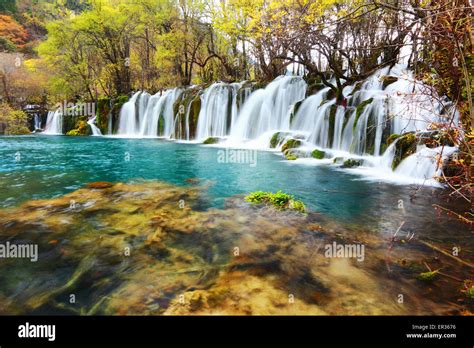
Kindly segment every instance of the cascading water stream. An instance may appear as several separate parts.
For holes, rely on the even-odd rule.
[[[357,158],[366,166],[388,173],[393,173],[392,166],[396,149],[396,141],[387,147],[387,139],[392,134],[425,131],[430,123],[446,121],[446,114],[442,115],[442,110],[446,111],[446,106],[425,93],[423,84],[414,80],[413,75],[402,66],[396,65],[390,69],[385,67],[364,81],[344,88],[343,94],[346,101],[338,106],[330,88],[326,87],[305,99],[307,86],[302,77],[280,76],[264,88],[251,92],[251,85],[244,82],[229,84],[218,82],[203,90],[191,91],[196,85],[187,89],[177,88],[150,97],[145,92],[138,92],[122,107],[118,134],[128,136],[162,136],[188,140],[195,139],[202,141],[210,137],[223,137],[228,139],[221,145],[228,146],[259,148],[270,148],[269,139],[277,132],[286,132],[285,138],[297,135],[304,145],[303,152],[316,148],[326,151],[326,160],[330,157]],[[420,147],[416,153],[403,160],[396,169],[395,174],[406,175],[418,178],[427,177],[438,172],[433,167],[433,158],[439,157],[439,150]],[[200,108],[197,114],[193,104],[200,97]],[[442,156],[448,156],[455,150],[447,149]],[[190,128],[192,113],[194,129]],[[177,106],[180,110],[175,114]],[[390,82],[385,82],[388,77]]]
[[[237,105],[237,93],[242,84],[238,83],[228,84],[219,82],[214,84],[207,88],[201,97],[201,108],[198,119],[196,139],[200,140],[204,140],[210,137],[223,137],[228,135],[229,131],[236,122],[237,114],[238,110]]]
[[[117,134],[125,136],[132,136],[132,137],[137,135],[138,123],[138,119],[136,113],[137,105],[137,101],[140,96],[142,92],[136,92],[130,99],[130,100],[124,103],[120,111],[119,122]]]
[[[307,85],[301,77],[285,76],[280,76],[268,85],[265,89],[257,90],[253,92],[243,106],[235,124],[230,133],[230,138],[233,143],[250,139],[255,139],[266,132],[273,130],[289,130],[290,126],[291,108],[295,103],[304,99],[306,92]]]
[[[63,134],[62,130],[63,126],[63,115],[60,109],[59,109],[55,111],[49,111],[47,117],[46,125],[43,134],[54,135],[59,135]]]
[[[458,149],[455,147],[444,146],[444,147],[429,148],[425,146],[420,146],[415,153],[406,158],[399,164],[395,170],[395,173],[405,176],[426,180],[431,180],[435,177],[440,176],[444,161]]]
[[[119,118],[119,123],[117,135],[128,137],[155,137],[159,136],[168,137],[172,135],[174,127],[174,114],[173,107],[175,102],[182,93],[181,89],[176,88],[171,90],[167,90],[156,94],[152,96],[145,92],[136,92],[122,107]]]
[[[92,135],[95,136],[102,136],[102,132],[100,130],[96,125],[95,123],[97,116],[95,116],[91,118],[87,121],[87,124],[91,127]]]
[[[40,130],[42,129],[41,125],[42,127],[41,120],[41,116],[39,114],[35,113],[34,116],[34,131]]]

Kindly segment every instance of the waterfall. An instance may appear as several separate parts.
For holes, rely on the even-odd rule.
[[[167,95],[163,112],[163,133],[159,135],[169,138],[174,133],[175,127],[174,104],[182,94],[183,90],[179,88],[175,88]]]
[[[123,105],[120,112],[119,121],[118,134],[129,137],[137,137],[141,136],[140,129],[142,123],[146,113],[148,102],[151,96],[146,92],[141,91],[135,93],[130,100]]]
[[[170,137],[174,128],[174,112],[173,107],[175,102],[182,93],[181,89],[177,88],[160,92],[152,96],[144,91],[136,92],[122,107],[119,117],[119,126],[117,131],[117,135],[128,137],[155,137],[159,136]]]
[[[254,139],[267,132],[273,130],[289,130],[290,126],[291,108],[295,103],[304,99],[307,86],[304,80],[300,77],[284,76],[280,76],[272,82],[264,89],[260,89],[253,92],[244,104],[235,124],[231,131],[230,137],[234,141],[242,141],[248,139]]]
[[[136,113],[137,105],[137,101],[140,96],[142,92],[136,92],[130,99],[130,100],[124,103],[120,111],[119,120],[119,124],[117,134],[127,136],[135,136],[139,134],[137,134],[138,126],[138,119]]]
[[[35,113],[34,116],[34,129],[35,127],[34,131],[40,130],[42,129],[41,120],[41,116],[39,114]]]
[[[387,147],[389,135],[426,131],[432,122],[446,122],[448,113],[454,114],[452,104],[442,98],[435,98],[426,92],[428,87],[415,80],[413,74],[401,65],[381,69],[365,80],[343,88],[344,102],[338,105],[331,89],[322,85],[320,91],[306,98],[307,84],[300,76],[280,76],[263,88],[254,90],[250,82],[230,83],[217,82],[204,89],[198,86],[168,90],[151,96],[145,92],[138,92],[121,108],[118,134],[128,136],[152,137],[161,136],[170,138],[202,141],[210,137],[224,137],[228,139],[222,145],[250,148],[270,148],[270,140],[276,132],[285,131],[284,138],[297,137],[303,143],[302,152],[309,154],[315,148],[325,151],[325,164],[337,157],[358,159],[364,168],[370,168],[381,173],[421,179],[439,175],[437,159],[441,150],[419,147],[416,153],[406,157],[393,172],[392,165],[396,150],[397,139]],[[445,148],[443,159],[455,150]],[[454,110],[455,122],[458,116]]]
[[[139,132],[141,136],[149,137],[158,136],[158,128],[159,118],[162,112],[164,105],[164,101],[166,100],[167,92],[163,93],[158,93],[150,97],[145,112],[143,120],[141,122],[140,128],[140,132]]]
[[[114,99],[110,99],[109,104],[109,111],[107,116],[108,120],[108,133],[106,134],[112,135],[113,133],[113,115],[112,111],[114,107]]]
[[[197,131],[196,138],[199,140],[204,140],[210,137],[221,137],[226,136],[236,121],[238,109],[237,104],[237,93],[242,84],[238,83],[228,84],[220,82],[214,84],[207,88],[201,97],[201,107],[198,119]]]
[[[307,135],[306,140],[318,147],[327,149],[340,150],[357,155],[364,155],[381,156],[382,142],[391,134],[400,134],[405,132],[426,130],[429,123],[445,121],[441,115],[442,105],[424,92],[425,86],[415,81],[411,73],[397,65],[391,70],[385,68],[378,71],[361,84],[350,86],[344,89],[344,95],[347,100],[348,107],[335,105],[335,100],[326,100],[328,88],[322,90],[316,94],[305,99],[295,116],[290,129]],[[384,87],[383,80],[388,75],[396,80]]]
[[[59,109],[55,111],[49,111],[47,117],[46,125],[43,133],[45,134],[52,135],[59,135],[64,133],[62,133],[63,121],[63,115],[60,109]]]
[[[455,147],[449,147],[447,146],[443,147],[429,148],[425,146],[420,146],[415,153],[407,157],[397,166],[395,173],[405,176],[423,180],[432,180],[433,177],[440,176],[444,161],[458,149]]]
[[[87,121],[87,123],[91,128],[93,137],[94,136],[102,136],[102,134],[100,130],[96,125],[95,123],[97,116],[95,116],[93,117]]]

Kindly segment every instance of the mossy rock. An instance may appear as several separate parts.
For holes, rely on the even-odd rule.
[[[336,115],[338,107],[338,105],[334,104],[330,106],[329,117],[329,125],[328,138],[328,142],[327,146],[330,147],[332,146],[334,136],[335,120]]]
[[[97,113],[96,124],[103,134],[106,134],[108,130],[108,117],[110,116],[111,108],[111,98],[107,97],[102,97],[98,99],[97,106]]]
[[[269,83],[269,81],[258,81],[260,82],[256,82],[253,86],[253,90],[262,89],[266,88],[266,87]]]
[[[386,150],[394,141],[400,137],[400,135],[395,133],[393,134],[389,134],[388,129],[386,133],[390,135],[385,135],[385,129],[382,137],[382,141],[381,145],[380,154],[383,154]]]
[[[364,81],[360,81],[356,82],[352,91],[350,94],[350,96],[352,96],[357,92],[360,90],[361,90],[362,84],[363,86]]]
[[[316,149],[311,152],[311,156],[316,159],[323,159],[325,156],[325,152],[323,151],[321,151],[317,149]]]
[[[290,134],[287,132],[275,132],[270,140],[270,148],[275,148]]]
[[[290,160],[294,160],[300,158],[308,158],[310,154],[306,151],[300,150],[297,148],[289,148],[291,149],[286,149],[283,153],[286,159]]]
[[[465,292],[466,296],[467,297],[472,300],[474,300],[474,285],[469,287],[468,287]]]
[[[395,134],[391,134],[388,138],[387,141],[387,145],[391,145],[394,141],[400,137],[400,134],[399,134],[393,133]]]
[[[356,114],[353,126],[353,131],[355,131],[358,121],[360,117],[366,106],[373,102],[373,98],[370,98],[360,103],[356,108]]]
[[[383,85],[383,89],[384,89],[389,85],[393,83],[398,81],[398,79],[397,77],[385,75],[386,76],[382,76],[381,79]]]
[[[290,116],[290,125],[293,121],[293,120],[302,104],[304,100],[303,100],[296,102],[294,105],[294,107]]]
[[[365,140],[365,153],[372,155],[379,155],[375,153],[375,143],[377,124],[377,116],[374,111],[376,110],[372,109],[369,114],[367,120],[367,130]]]
[[[361,160],[349,159],[348,159],[344,161],[342,167],[345,168],[350,168],[357,167],[363,164]]]
[[[298,200],[295,200],[293,196],[288,194],[281,191],[276,192],[276,193],[260,191],[256,191],[251,193],[245,197],[245,200],[253,204],[260,204],[273,205],[276,209],[281,210],[289,209],[294,210],[301,212],[305,212],[306,208],[303,202]]]
[[[353,112],[355,108],[350,106],[348,106],[345,111],[344,114],[343,126],[342,129],[344,130],[347,124],[347,123],[352,115]]]
[[[292,138],[292,139],[287,140],[283,146],[282,145],[281,151],[284,152],[288,149],[297,148],[301,146],[302,144],[301,140],[295,139]]]
[[[198,122],[198,119],[201,107],[201,100],[200,93],[198,93],[191,101],[189,119],[189,132],[190,140],[193,140],[195,136]]]
[[[203,144],[209,145],[210,144],[216,144],[220,142],[220,139],[216,137],[209,137],[205,140],[204,140]]]
[[[396,150],[392,164],[392,169],[395,170],[398,165],[407,157],[416,152],[417,138],[415,134],[411,132],[412,133],[406,133],[398,137],[398,140],[395,146]]]
[[[417,279],[426,282],[430,282],[434,280],[436,278],[438,271],[428,271],[430,272],[425,272],[418,274]]]
[[[71,130],[66,133],[66,135],[71,136],[86,136],[91,134],[91,130],[89,125],[88,125],[86,121],[82,120],[81,120],[77,122],[76,127],[76,128]]]

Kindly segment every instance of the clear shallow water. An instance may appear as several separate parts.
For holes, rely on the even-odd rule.
[[[422,242],[427,241],[445,250],[460,245],[463,260],[472,263],[473,237],[468,227],[443,215],[437,216],[431,204],[435,203],[455,209],[459,208],[439,196],[447,193],[437,189],[421,189],[414,195],[416,188],[361,180],[360,174],[325,166],[310,166],[282,160],[276,153],[258,152],[257,165],[218,163],[218,148],[153,139],[126,139],[93,137],[27,136],[0,138],[0,242],[34,242],[39,248],[38,263],[8,259],[0,264],[0,314],[112,314],[116,315],[199,314],[364,314],[457,314],[473,308],[461,291],[464,281],[472,279],[472,271],[452,259],[435,253]],[[280,190],[290,193],[303,200],[311,210],[323,213],[297,214],[243,204],[241,199],[230,200],[224,209],[200,209],[208,207],[224,207],[226,198],[256,190]],[[364,262],[328,258],[318,246],[334,242],[366,245]],[[419,273],[427,271],[427,264],[449,274],[426,284],[418,279]],[[132,185],[116,184],[107,188],[75,190],[93,181],[131,182],[149,180]],[[192,185],[188,179],[197,179],[207,188],[203,200],[201,188],[175,186],[153,180],[159,180],[178,185]],[[26,204],[18,208],[2,209],[28,200],[59,196],[59,198]],[[295,294],[299,305],[287,304],[288,293]],[[77,305],[68,305],[69,293],[77,294]],[[187,197],[186,209],[177,208],[180,197]],[[404,293],[406,303],[400,306],[396,300],[399,293]],[[184,292],[188,305],[184,306],[176,299]],[[125,247],[132,247],[131,257],[121,256]],[[237,246],[242,251],[241,258],[229,252]],[[403,227],[395,240],[392,236],[403,221]],[[74,210],[69,206],[72,199],[79,204]]]
[[[0,207],[14,206],[26,200],[54,197],[73,191],[92,181],[128,182],[135,179],[160,180],[180,185],[189,185],[185,180],[198,177],[202,183],[211,182],[208,192],[209,206],[222,207],[226,198],[238,194],[244,194],[256,190],[285,191],[304,201],[307,207],[342,221],[371,227],[383,232],[392,233],[402,221],[406,221],[405,229],[423,233],[438,233],[445,235],[455,228],[454,222],[445,220],[440,224],[431,205],[435,203],[446,205],[446,201],[435,198],[444,191],[431,188],[419,190],[415,199],[410,199],[417,187],[391,185],[387,183],[363,181],[359,175],[326,166],[307,166],[286,161],[273,152],[258,152],[256,166],[234,163],[218,163],[218,148],[193,144],[186,144],[154,139],[132,139],[88,137],[39,136],[7,137],[0,138]],[[468,232],[468,227],[461,227],[462,231]],[[403,200],[403,210],[399,205]]]

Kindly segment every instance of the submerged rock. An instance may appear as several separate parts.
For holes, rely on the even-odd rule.
[[[348,159],[344,161],[342,167],[345,168],[350,168],[357,167],[362,165],[362,161],[360,160],[352,159]]]
[[[140,182],[131,184],[92,183],[86,187],[57,198],[27,202],[18,208],[0,209],[0,240],[15,243],[28,241],[38,245],[38,259],[36,263],[5,258],[0,265],[0,314],[146,315],[207,315],[211,314],[250,315],[306,314],[315,315],[440,314],[453,313],[452,298],[443,289],[452,288],[441,279],[431,284],[435,291],[426,294],[426,285],[416,280],[407,269],[387,271],[386,238],[365,229],[353,229],[311,211],[301,214],[297,201],[285,193],[252,193],[248,198],[253,204],[245,203],[241,196],[232,197],[223,209],[205,209],[203,188],[196,186],[179,187],[159,182]],[[366,252],[364,264],[347,258],[338,259],[325,257],[325,246],[334,243],[364,243]],[[431,250],[418,249],[411,245],[397,244],[392,252],[397,259],[428,259],[432,257]],[[467,272],[450,258],[436,265],[449,273],[456,270],[458,278],[467,279]],[[395,301],[401,285],[409,301],[402,307]],[[76,295],[76,304],[71,304],[68,298],[72,293]],[[76,202],[76,208],[70,208],[71,201]],[[459,287],[453,289],[459,295]]]
[[[114,186],[114,184],[109,182],[92,182],[86,185],[86,187],[93,189],[100,189],[109,188]]]
[[[270,148],[277,148],[286,138],[291,133],[285,132],[275,132],[270,141]]]
[[[289,149],[292,149],[300,147],[302,145],[302,141],[297,139],[291,138],[284,143],[281,149],[282,152],[284,152]]]
[[[205,145],[212,144],[216,144],[220,142],[220,139],[217,137],[208,137],[208,138],[204,140],[203,144],[207,144]]]
[[[311,154],[312,157],[318,159],[323,159],[325,156],[325,152],[317,149],[316,149],[312,151]]]
[[[409,156],[416,152],[417,140],[415,133],[406,133],[396,137],[397,143],[396,141],[395,148],[396,148],[394,158],[392,164],[393,171],[400,163],[404,159]]]
[[[383,89],[384,89],[389,85],[393,83],[398,81],[398,78],[394,76],[385,75],[380,78],[381,82],[382,80]]]

